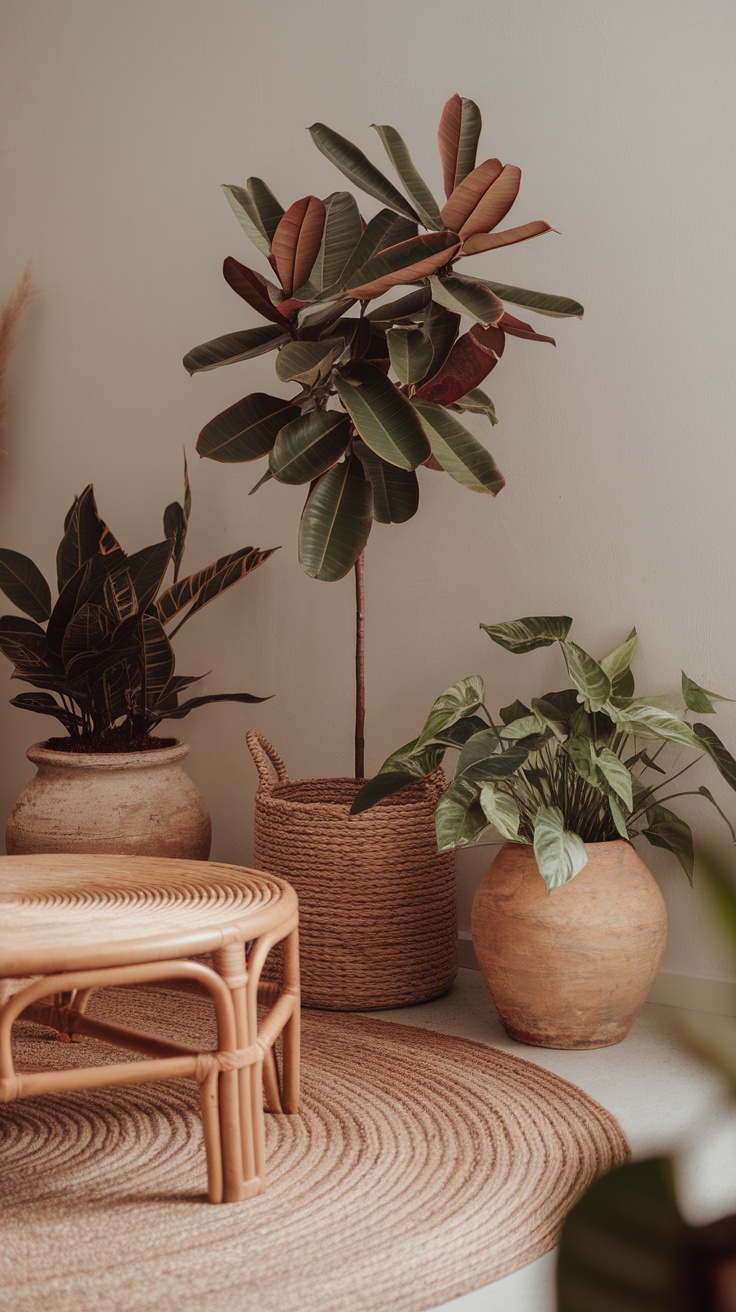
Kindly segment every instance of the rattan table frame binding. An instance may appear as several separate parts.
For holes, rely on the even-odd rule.
[[[251,931],[247,912],[219,932],[220,947],[212,945],[211,965],[176,955],[177,931],[167,935],[165,948],[159,937],[159,958],[141,959],[144,940],[131,941],[133,962],[82,968],[73,966],[25,980],[0,1008],[0,1103],[35,1095],[186,1077],[199,1083],[210,1202],[234,1202],[259,1194],[265,1189],[264,1090],[270,1112],[298,1113],[300,1045],[298,914],[296,895],[287,883],[267,877],[282,893],[279,901],[254,913]],[[91,993],[110,986],[159,983],[166,981],[196,982],[208,992],[213,1004],[217,1028],[217,1049],[205,1052],[86,1015]],[[61,1035],[76,1040],[86,1036],[142,1054],[147,1059],[54,1071],[17,1072],[13,1059],[12,1026],[20,1018],[56,1028]],[[272,947],[283,941],[283,980],[261,983],[261,973]],[[178,862],[177,867],[196,867],[200,884],[206,883],[207,864]],[[282,1035],[282,1057],[280,1074],[273,1044]],[[190,934],[178,931],[182,953],[190,949]],[[174,862],[141,861],[148,871]],[[258,1003],[269,1008],[259,1025]],[[247,871],[251,884],[259,879],[258,872]],[[161,924],[165,927],[165,910],[161,909]]]

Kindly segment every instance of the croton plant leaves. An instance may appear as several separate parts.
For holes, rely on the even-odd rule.
[[[49,585],[39,569],[30,558],[20,553],[7,549],[0,549],[0,588],[15,606],[33,619],[40,622],[47,620],[51,611],[51,597]]]

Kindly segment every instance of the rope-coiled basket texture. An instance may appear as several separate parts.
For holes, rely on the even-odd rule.
[[[288,881],[296,890],[299,900],[302,1002],[308,1006],[338,1010],[354,1010],[398,1007],[427,1001],[448,991],[457,971],[456,879],[454,854],[436,851],[434,811],[446,781],[440,769],[356,817],[349,812],[362,781],[342,777],[291,782],[282,759],[264,736],[251,730],[246,738],[260,778],[255,800],[254,865]]]

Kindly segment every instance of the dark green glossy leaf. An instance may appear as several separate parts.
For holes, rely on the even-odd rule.
[[[350,181],[397,213],[413,220],[419,219],[417,213],[390,181],[379,171],[355,145],[322,123],[315,123],[309,129],[312,139],[317,147]]]
[[[424,316],[423,329],[431,348],[431,356],[423,378],[432,379],[444,365],[457,338],[461,317],[434,302],[430,301]]]
[[[494,293],[500,300],[524,306],[538,313],[554,317],[583,317],[584,307],[577,302],[565,297],[537,292],[491,281],[484,280],[484,285]]]
[[[416,411],[408,400],[377,366],[361,361],[336,374],[335,381],[337,391],[364,442],[383,459],[403,469],[415,469],[430,455],[430,446]]]
[[[593,1184],[568,1215],[562,1231],[557,1270],[558,1312],[692,1312],[696,1305],[687,1294],[692,1272],[686,1225],[678,1212],[671,1162],[662,1158],[629,1163],[610,1172]]]
[[[328,337],[315,342],[301,341],[293,341],[283,346],[278,355],[276,363],[276,373],[280,380],[285,382],[295,380],[313,387],[319,379],[326,378],[334,361],[341,355],[345,348],[345,340],[341,337]]]
[[[427,228],[440,230],[444,227],[438,206],[431,192],[413,164],[409,151],[397,130],[390,126],[373,124],[396,171],[421,220]]]
[[[706,752],[714,762],[719,772],[732,789],[736,789],[736,761],[717,735],[708,725],[698,723],[693,726],[694,733],[699,746]]]
[[[166,538],[171,540],[171,555],[174,567],[174,583],[178,579],[185,546],[192,501],[186,453],[184,452],[184,484],[185,490],[183,504],[176,502],[169,505],[166,509],[164,515],[164,530]],[[128,567],[133,577],[133,570],[129,559]],[[164,567],[161,577],[161,581],[165,572]],[[132,584],[135,588],[135,579]],[[140,608],[145,609],[145,605]]]
[[[432,276],[430,280],[432,299],[454,313],[468,315],[484,325],[495,324],[502,317],[504,310],[503,303],[488,286],[479,280],[455,274],[442,278]]]
[[[433,344],[426,338],[422,327],[408,324],[395,326],[387,331],[386,338],[391,364],[400,382],[407,384],[417,383],[427,374],[433,359]]]
[[[364,477],[361,464],[354,456],[321,476],[311,489],[302,516],[299,539],[299,557],[302,567],[309,576],[325,581],[335,581],[343,577],[353,568],[367,541],[372,523],[372,496],[370,484]]]
[[[480,624],[480,627],[498,644],[514,654],[524,654],[541,647],[552,645],[556,641],[561,641],[566,638],[572,624],[572,618],[565,616],[534,616],[493,625]]]
[[[252,177],[247,180],[246,188],[225,184],[222,188],[232,209],[243,229],[256,246],[267,258],[270,254],[273,237],[284,210],[268,187],[260,178]]]
[[[456,770],[455,780],[464,778],[476,783],[482,784],[511,778],[526,761],[528,754],[527,749],[521,744],[510,747],[502,752],[499,747],[499,737],[495,730],[488,728],[478,733],[468,740],[461,751]]]
[[[455,723],[437,732],[434,736],[433,741],[442,745],[461,748],[474,735],[488,727],[487,722],[479,716],[472,714],[459,720]]]
[[[495,495],[504,487],[505,480],[489,452],[455,417],[433,402],[415,398],[413,404],[420,417],[434,457],[443,469],[456,481],[473,491]]]
[[[42,622],[48,619],[51,611],[51,596],[49,586],[41,572],[31,559],[20,553],[7,549],[0,549],[0,588],[15,606],[33,619]]]
[[[532,715],[530,709],[517,699],[510,705],[500,709],[499,715],[504,725],[509,725],[516,720]],[[488,631],[488,626],[480,626]],[[507,645],[504,642],[500,645]]]
[[[694,860],[694,851],[692,833],[689,826],[670,810],[662,806],[655,805],[647,809],[648,828],[642,831],[645,838],[654,846],[665,849],[675,856],[685,871],[690,882],[692,884]]]
[[[300,484],[311,481],[336,464],[345,451],[350,439],[350,421],[343,413],[335,411],[312,411],[297,418],[282,427],[269,457],[269,466],[275,478],[284,483]]]
[[[281,327],[274,323],[224,335],[193,348],[183,359],[183,363],[190,375],[211,370],[224,365],[254,358],[270,351],[289,340],[289,336]]]
[[[480,804],[478,787],[467,779],[460,779],[456,778],[440,799],[435,810],[435,826],[438,851],[443,852],[466,846],[476,840],[487,826],[488,822]]]
[[[373,519],[381,523],[402,523],[408,521],[417,512],[419,501],[419,486],[416,472],[403,470],[383,460],[360,439],[353,439],[353,451],[360,460],[373,492]]]
[[[210,421],[200,433],[197,443],[197,450],[200,455],[221,462],[237,462],[250,461],[270,452],[281,428],[300,414],[298,408],[283,398],[277,398],[264,393],[253,393],[230,407]]]
[[[498,424],[498,419],[493,401],[479,388],[474,388],[458,400],[452,403],[450,407],[453,411],[486,414],[492,426]]]
[[[381,209],[367,224],[359,241],[343,270],[337,283],[323,292],[320,299],[333,299],[337,296],[344,296],[344,289],[353,282],[355,273],[362,268],[380,251],[416,237],[417,233],[416,225],[396,215],[391,209]]]
[[[700,714],[716,714],[715,709],[712,704],[712,700],[719,701],[733,702],[735,700],[701,687],[682,671],[682,691],[684,702],[688,709]]]
[[[363,226],[357,203],[351,193],[339,191],[333,193],[325,199],[325,222],[320,249],[310,275],[310,279],[319,293],[338,283],[352,253],[361,239]]]
[[[351,296],[363,299],[370,299],[383,295],[395,286],[414,282],[429,277],[450,260],[459,247],[456,234],[442,231],[422,234],[379,250],[365,263],[354,270],[346,283],[344,274],[342,281]]]

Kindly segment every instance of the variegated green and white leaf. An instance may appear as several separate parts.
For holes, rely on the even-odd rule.
[[[434,702],[418,740],[418,746],[422,747],[433,738],[441,730],[449,727],[465,716],[471,715],[483,705],[485,693],[484,681],[481,676],[470,676],[461,680],[444,691]]]
[[[493,825],[502,837],[508,841],[516,842],[521,841],[519,837],[520,815],[518,806],[513,797],[490,784],[485,784],[481,790],[480,795],[481,806],[488,822]]]
[[[607,701],[611,693],[611,681],[597,661],[575,643],[563,640],[561,644],[570,677],[578,691],[589,701],[591,710],[599,711]]]
[[[435,826],[438,851],[443,852],[466,846],[476,840],[486,827],[488,822],[479,800],[478,788],[468,781],[456,778],[440,799],[435,811]]]
[[[566,884],[580,872],[587,863],[588,858],[585,845],[579,836],[565,828],[563,814],[558,807],[540,806],[536,814],[534,828],[534,850],[539,870],[549,892]]]
[[[566,638],[572,624],[572,618],[565,616],[532,616],[493,625],[480,624],[480,627],[498,644],[510,652],[517,654],[524,654],[541,647],[552,645],[556,641],[562,641]]]
[[[637,650],[639,641],[637,632],[634,628],[625,642],[612,651],[609,655],[602,659],[600,663],[601,667],[610,680],[612,686],[630,667]]]

